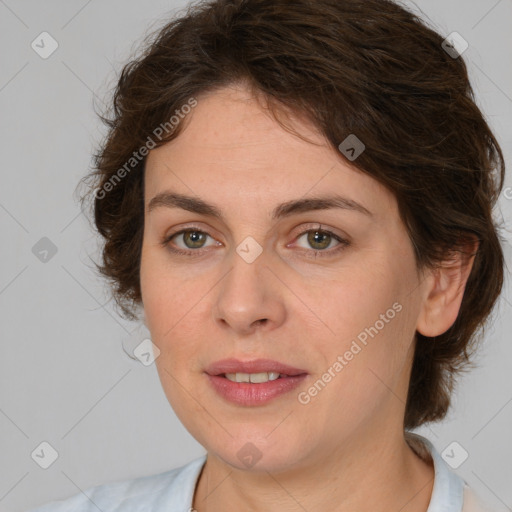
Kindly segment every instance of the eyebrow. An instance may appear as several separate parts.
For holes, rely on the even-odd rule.
[[[333,209],[335,208],[355,211],[371,217],[373,213],[359,203],[351,199],[336,194],[319,197],[302,198],[297,200],[291,200],[280,204],[275,207],[272,213],[272,220],[279,219],[300,213],[311,211]],[[180,208],[195,213],[215,218],[220,220],[224,220],[224,216],[218,207],[199,198],[174,192],[167,191],[158,194],[151,199],[148,205],[148,213],[160,207],[173,208]]]

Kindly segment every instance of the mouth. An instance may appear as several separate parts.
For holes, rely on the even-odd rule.
[[[306,370],[293,367],[275,360],[265,359],[258,359],[250,361],[243,361],[233,358],[218,361],[212,364],[205,370],[208,375],[215,376],[221,376],[237,382],[265,382],[269,380],[276,380],[279,378],[284,378],[307,374]]]
[[[258,384],[285,378],[289,378],[293,376],[292,375],[277,373],[279,372],[269,372],[247,373],[240,372],[238,373],[231,373],[221,374],[217,376],[226,378],[232,382],[236,382],[240,383],[244,382],[249,383]],[[297,375],[303,375],[302,373]]]
[[[277,397],[287,395],[304,381],[309,372],[276,361],[260,359],[252,361],[243,362],[235,359],[217,361],[206,370],[207,377],[214,390],[224,399],[239,406],[256,406],[265,404]]]

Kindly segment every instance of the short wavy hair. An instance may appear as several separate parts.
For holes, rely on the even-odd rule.
[[[103,239],[100,263],[94,263],[101,275],[107,279],[121,315],[131,320],[137,319],[136,308],[141,305],[140,262],[144,221],[143,182],[147,151],[177,137],[186,123],[168,121],[183,116],[184,106],[192,99],[222,87],[243,82],[264,99],[280,125],[279,112],[291,111],[312,121],[336,151],[349,134],[355,134],[365,144],[365,151],[351,163],[393,192],[412,244],[418,269],[440,266],[453,251],[463,251],[471,239],[480,241],[456,321],[446,332],[431,339],[416,332],[415,351],[404,417],[404,430],[444,418],[449,408],[456,374],[474,365],[471,359],[502,288],[504,259],[497,223],[491,213],[503,186],[505,166],[501,148],[476,103],[463,57],[448,53],[441,35],[405,7],[388,0],[212,0],[193,3],[143,40],[139,54],[124,65],[107,112],[98,115],[109,129],[93,159],[94,167],[84,179],[91,186],[81,201],[89,200],[95,227]]]

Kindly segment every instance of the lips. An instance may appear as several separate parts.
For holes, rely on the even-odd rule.
[[[287,365],[278,361],[267,359],[258,359],[250,361],[242,361],[234,358],[230,358],[217,361],[208,366],[205,371],[208,374],[212,376],[222,376],[227,373],[251,373],[276,372],[285,376],[295,376],[304,374],[308,371]]]

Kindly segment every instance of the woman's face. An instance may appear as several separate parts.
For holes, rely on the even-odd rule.
[[[421,277],[416,271],[412,246],[399,216],[395,197],[374,179],[354,168],[308,124],[298,121],[293,128],[320,145],[314,145],[284,130],[243,88],[229,88],[201,97],[186,120],[186,128],[176,139],[150,152],[145,166],[145,222],[140,275],[146,323],[160,354],[155,361],[166,396],[183,425],[208,451],[233,466],[273,471],[324,461],[363,437],[401,435],[415,332],[425,293]],[[211,364],[227,358],[249,361],[266,358],[299,369],[306,375],[265,383],[234,383],[222,376],[212,377]],[[361,207],[287,208],[292,202],[339,196]],[[217,217],[205,210],[189,211],[186,201],[153,200],[158,194],[189,195],[214,207],[221,215]],[[213,382],[229,392],[231,399],[219,392]],[[273,394],[280,385],[288,386],[283,394]]]

